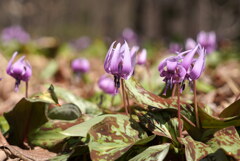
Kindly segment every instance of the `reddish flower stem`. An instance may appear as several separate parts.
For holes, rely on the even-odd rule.
[[[129,115],[128,110],[126,103],[125,97],[126,98],[125,94],[125,90],[123,80],[122,78],[121,80],[122,94],[122,99],[123,101],[126,114]]]
[[[28,98],[28,81],[26,81],[26,88],[25,93],[25,97]]]
[[[171,97],[174,97],[175,96],[176,88],[176,84],[174,84]]]
[[[195,117],[196,121],[196,124],[199,129],[200,127],[200,125],[198,111],[197,102],[196,87],[196,82],[197,81],[193,80],[193,84],[194,98],[194,105],[195,115],[196,119]]]
[[[177,87],[176,86],[177,90],[177,98],[178,112],[178,124],[179,122],[178,127],[179,133],[179,137],[182,138],[182,127],[181,114],[180,99],[180,91],[179,84],[176,85]]]

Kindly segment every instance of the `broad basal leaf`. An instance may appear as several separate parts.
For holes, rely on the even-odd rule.
[[[236,116],[225,118],[219,118],[212,116],[208,114],[201,108],[199,108],[199,116],[201,124],[203,128],[222,128],[230,126],[240,126],[240,116]]]
[[[51,120],[46,123],[40,127],[29,134],[29,140],[31,144],[45,148],[52,148],[59,143],[63,141],[64,138],[69,137],[60,133],[60,132],[68,128],[84,121],[83,118],[79,118],[79,119],[72,121],[55,120]]]
[[[240,107],[240,99],[236,101],[229,106],[224,109],[221,113],[219,117],[224,118],[229,117],[240,116],[240,109],[239,111]]]
[[[167,154],[169,150],[170,144],[171,143],[167,143],[163,144],[154,146],[151,146],[138,155],[131,159],[129,160],[132,161],[163,161]]]
[[[136,129],[133,129],[130,122],[128,117],[124,115],[115,115],[117,116],[112,116],[106,117],[100,122],[93,126],[89,131],[90,139],[89,146],[91,159],[94,161],[110,161],[115,160],[118,158],[130,149],[135,143],[141,139],[146,138],[147,136],[144,131],[143,132],[140,128]]]
[[[65,120],[73,120],[77,119],[81,116],[81,112],[79,108],[74,104],[70,103],[66,104],[64,104],[60,106],[57,106],[53,108],[48,112],[48,116],[50,119]]]
[[[47,118],[45,115],[46,110],[46,106],[53,103],[55,104],[55,101],[54,101],[49,93],[46,92],[42,94],[44,95],[39,95],[28,99],[26,98],[22,98],[16,105],[13,109],[13,110],[9,112],[4,114],[5,117],[8,122],[10,127],[9,136],[8,140],[12,143],[17,145],[21,145],[26,138],[28,134],[42,125],[47,122]]]
[[[96,114],[101,114],[101,111],[96,104],[92,103],[81,98],[77,96],[76,96],[69,91],[63,88],[57,87],[55,87],[55,89],[57,96],[63,100],[68,103],[72,103],[76,105],[81,109],[79,110],[83,113],[90,114],[98,115]]]
[[[218,131],[214,134],[214,138],[207,142],[208,145],[215,151],[221,148],[225,151],[227,155],[229,155],[233,157],[237,160],[240,160],[240,138],[235,128],[233,126],[231,127],[225,128]]]
[[[204,143],[193,140],[190,136],[186,136],[188,137],[182,138],[179,140],[184,144],[185,148],[185,152],[186,160],[189,161],[198,161],[202,159],[208,155],[209,154],[213,153],[213,151],[209,145],[204,144]]]

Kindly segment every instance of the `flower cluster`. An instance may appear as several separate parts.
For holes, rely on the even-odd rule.
[[[194,40],[190,38],[186,40],[185,46],[186,50],[193,49],[197,44],[198,43],[205,49],[207,54],[214,52],[216,50],[217,44],[216,36],[215,32],[207,32],[201,31],[197,36],[197,41],[194,41]]]
[[[28,33],[19,26],[11,26],[13,27],[9,27],[4,29],[3,30],[1,34],[1,38],[3,42],[7,42],[14,41],[14,40],[21,43],[27,43],[30,39],[30,37]]]
[[[26,61],[25,60],[25,56],[23,56],[20,58],[14,63],[13,62],[18,53],[16,52],[15,52],[9,62],[7,68],[6,72],[11,76],[16,79],[15,90],[16,92],[18,89],[21,81],[23,81],[28,82],[32,74],[32,69],[30,64]]]
[[[165,94],[168,88],[172,88],[174,84],[181,84],[181,89],[183,90],[185,86],[185,80],[189,80],[190,83],[194,80],[198,79],[203,71],[204,70],[205,62],[205,58],[206,52],[204,48],[199,45],[198,44],[195,48],[184,52],[180,53],[176,56],[170,57],[163,60],[159,65],[158,69],[161,77],[164,77],[164,81],[166,82]],[[196,59],[195,57],[198,52],[198,56]]]

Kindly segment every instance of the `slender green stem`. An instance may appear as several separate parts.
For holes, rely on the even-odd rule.
[[[179,84],[176,85],[177,87],[176,86],[177,90],[177,98],[178,112],[178,123],[179,121],[178,127],[179,133],[179,137],[182,138],[182,127],[181,114],[180,99],[180,91]]]
[[[122,78],[121,80],[122,94],[122,99],[123,101],[126,114],[129,115],[128,110],[126,103],[125,97],[126,99],[125,94],[125,90],[123,80]]]
[[[196,124],[199,129],[200,127],[200,125],[198,112],[197,101],[196,86],[196,82],[197,81],[193,80],[193,84],[194,98],[194,107],[196,120]]]

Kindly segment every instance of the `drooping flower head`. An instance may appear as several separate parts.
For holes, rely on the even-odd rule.
[[[30,64],[26,61],[25,60],[25,56],[23,56],[20,58],[14,63],[13,62],[18,53],[19,52],[15,52],[9,62],[7,68],[6,72],[11,76],[16,79],[15,90],[16,92],[18,89],[21,81],[23,81],[28,82],[32,74],[32,69]]]
[[[168,88],[172,88],[174,83],[175,84],[181,84],[182,90],[183,90],[185,86],[184,81],[187,80],[191,83],[193,82],[191,81],[198,79],[203,71],[204,69],[205,63],[205,59],[206,51],[200,46],[202,45],[196,45],[194,49],[188,50],[178,54],[177,56],[170,57],[163,60],[159,65],[158,69],[162,78],[163,76],[166,83],[165,93]],[[197,54],[198,54],[198,58],[195,58]]]
[[[78,59],[74,59],[71,64],[72,69],[74,73],[80,73],[78,74],[82,73],[85,73],[89,71],[90,69],[90,65],[88,60],[84,58],[76,58]]]
[[[197,42],[205,49],[207,54],[214,52],[216,50],[217,44],[216,36],[215,32],[207,32],[201,31],[197,36]]]
[[[26,43],[30,40],[30,36],[29,35],[22,27],[18,26],[13,26],[3,29],[3,30],[1,34],[1,38],[3,42],[7,42],[14,41],[14,40],[21,43]]]
[[[98,85],[100,89],[101,89],[106,93],[112,95],[116,95],[117,93],[117,88],[115,87],[114,80],[111,78],[105,75],[103,75],[103,77],[102,75],[98,81]]]
[[[107,53],[104,64],[104,68],[107,73],[114,75],[114,79],[116,88],[119,88],[120,86],[120,81],[119,83],[120,78],[127,79],[129,79],[131,76],[133,72],[135,63],[135,53],[131,53],[128,45],[126,41],[125,40],[124,44],[117,43],[116,46],[114,46],[116,42],[113,42],[110,47]]]

